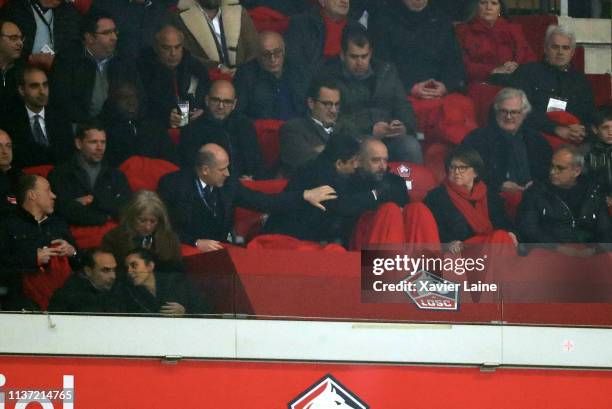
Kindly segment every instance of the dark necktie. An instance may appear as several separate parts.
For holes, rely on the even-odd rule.
[[[217,213],[217,193],[211,186],[207,186],[204,190],[204,199],[208,208],[214,214],[212,215],[216,217]]]
[[[45,146],[46,148],[49,144],[48,140],[43,131],[41,124],[41,116],[37,114],[34,117],[33,129],[32,130],[35,141],[38,145]]]

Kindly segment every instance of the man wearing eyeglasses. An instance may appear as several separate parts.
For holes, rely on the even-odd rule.
[[[230,162],[230,171],[241,178],[256,179],[267,176],[263,165],[260,148],[252,121],[240,113],[234,112],[237,100],[233,84],[225,80],[219,80],[214,82],[204,99],[205,111],[203,115],[188,125],[182,133],[179,149],[184,167],[191,168],[194,163],[196,153],[202,145],[212,143],[219,145],[229,154]]]
[[[23,47],[23,37],[20,28],[12,22],[0,19],[0,114],[4,113],[7,108],[18,101],[17,82],[17,73],[23,65],[23,61],[20,59]]]
[[[512,88],[504,88],[496,95],[493,106],[495,116],[486,127],[473,130],[464,140],[462,145],[473,148],[479,153],[484,162],[485,170],[483,177],[487,187],[496,191],[512,193],[525,191],[534,181],[547,181],[552,149],[540,133],[523,125],[532,108],[526,95],[523,91]]]
[[[549,172],[549,181],[542,183],[537,183],[525,191],[518,218],[518,225],[521,236],[521,242],[532,243],[558,243],[557,250],[565,254],[577,256],[586,256],[593,253],[590,248],[578,249],[564,244],[571,243],[612,243],[612,221],[608,212],[603,189],[598,183],[590,180],[583,174],[584,166],[584,156],[580,149],[571,145],[563,145],[554,152]]]
[[[303,102],[305,91],[303,78],[299,76],[293,66],[289,65],[285,57],[285,44],[282,36],[278,32],[266,31],[259,34],[260,53],[257,59],[244,64],[238,68],[234,82],[239,101],[237,109],[252,119],[270,119],[289,120],[304,112]]]
[[[51,103],[61,109],[72,123],[82,122],[95,117],[100,113],[108,95],[109,84],[119,79],[139,80],[133,64],[129,60],[115,56],[119,33],[111,16],[103,12],[93,11],[83,17],[82,28],[82,47],[67,53],[59,54],[53,66],[51,74]]]

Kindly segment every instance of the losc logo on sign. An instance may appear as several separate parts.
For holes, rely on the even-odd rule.
[[[5,388],[7,379],[4,374],[0,374],[0,409],[28,409],[29,407],[39,409],[74,409],[74,375],[63,375],[63,388],[48,388],[44,387],[32,389],[31,387],[25,388]],[[62,407],[58,406],[60,401]],[[56,402],[55,406],[53,402]]]
[[[420,270],[416,274],[407,277],[404,281],[408,282],[407,293],[409,297],[416,305],[419,309],[455,311],[459,309],[459,299],[460,293],[458,284],[452,282],[439,277],[424,270]]]
[[[409,178],[411,174],[411,168],[407,166],[404,164],[400,164],[396,169],[398,175],[404,178]]]
[[[368,405],[362,401],[330,375],[328,374],[320,380],[310,387],[297,398],[288,404],[288,409],[369,409]]]

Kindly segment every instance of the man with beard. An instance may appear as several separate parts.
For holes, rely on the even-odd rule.
[[[219,80],[214,82],[205,98],[205,114],[189,124],[183,133],[179,148],[183,165],[186,169],[193,167],[195,158],[200,147],[205,144],[212,143],[220,145],[230,156],[230,171],[242,178],[261,178],[265,175],[260,148],[252,121],[240,114],[234,111],[237,102],[233,85],[229,81]]]
[[[237,66],[256,57],[258,49],[257,32],[247,10],[237,3],[233,4],[222,4],[221,0],[184,0],[178,4],[179,11],[173,15],[173,22],[185,35],[185,47],[194,56],[209,68],[217,68],[222,72],[233,76]]]
[[[71,138],[72,132],[70,125],[60,113],[49,106],[49,85],[46,73],[38,67],[26,66],[20,73],[18,77],[18,91],[22,101],[8,108],[1,121],[5,130],[13,137],[14,165],[19,168],[47,164],[57,164],[67,159],[72,152]]]

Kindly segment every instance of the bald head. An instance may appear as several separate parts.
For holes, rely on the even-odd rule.
[[[360,155],[360,165],[359,163],[360,170],[363,174],[377,181],[382,181],[387,170],[388,162],[388,151],[386,145],[379,140],[374,138],[367,138],[362,144]]]
[[[283,38],[279,33],[272,31],[265,31],[259,34],[260,55],[258,59],[259,64],[265,71],[269,72],[278,78],[282,75],[285,53],[285,46]]]
[[[163,65],[173,70],[179,65],[183,57],[183,49],[184,35],[180,30],[173,26],[167,25],[155,34],[155,50],[159,60]]]
[[[201,180],[205,182],[208,185],[215,187],[222,187],[229,174],[229,157],[226,151],[219,145],[211,143],[203,145],[198,152],[198,157],[196,163],[196,172]]]
[[[236,105],[235,89],[231,82],[224,80],[219,80],[214,82],[205,98],[205,104],[209,112],[215,119],[222,120],[226,119],[234,109]]]
[[[11,167],[13,153],[12,150],[12,142],[10,137],[8,133],[0,129],[0,171],[8,171]]]

